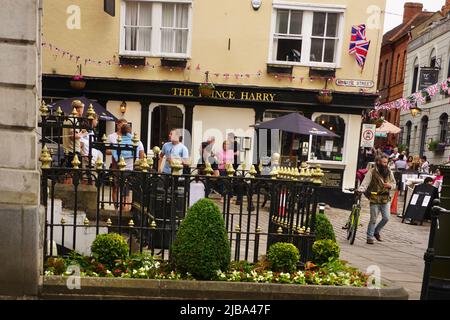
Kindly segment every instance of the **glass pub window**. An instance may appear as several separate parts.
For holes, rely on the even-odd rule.
[[[337,33],[338,31],[338,14],[336,13],[314,12],[313,19],[312,33],[311,40],[310,61],[315,62],[319,62],[334,63],[335,57],[336,45],[338,41]]]
[[[135,2],[127,1],[125,4],[125,22],[124,26],[125,32],[125,50],[129,51],[151,52],[151,36],[152,28],[151,24],[152,10],[152,2]]]
[[[274,38],[274,55],[277,61],[291,61],[300,62],[302,43],[302,34],[303,12],[296,10],[277,10],[276,27]]]
[[[344,119],[339,116],[335,115],[321,115],[315,119],[315,122],[335,133],[339,136],[334,138],[326,137],[314,136],[312,137],[311,156],[311,160],[343,161],[343,153],[345,130],[345,123]]]

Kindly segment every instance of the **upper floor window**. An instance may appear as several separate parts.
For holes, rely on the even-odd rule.
[[[387,60],[386,59],[384,69],[383,82],[383,86],[385,89],[388,85],[387,80],[388,82],[387,72],[388,74],[388,67],[389,61]]]
[[[397,64],[396,69],[395,82],[397,83],[399,80],[400,70],[401,66],[400,59],[400,54],[398,54],[397,57]]]
[[[436,51],[437,50],[433,49],[430,55],[430,67],[432,68],[436,67]]]
[[[336,67],[340,62],[339,55],[342,38],[343,14],[345,8],[337,8],[329,9],[317,5],[316,7],[306,6],[299,4],[288,4],[284,2],[279,4],[274,3],[273,24],[271,42],[271,51],[269,55],[269,61],[275,63],[283,62],[281,63],[297,64],[313,66]]]
[[[443,113],[440,117],[439,119],[440,129],[440,136],[439,141],[442,142],[446,143],[447,142],[448,130],[449,123],[448,122],[448,115],[447,113]]]
[[[417,57],[416,60],[414,62],[412,84],[411,93],[415,93],[417,89],[419,73],[419,63]]]
[[[131,0],[122,1],[121,28],[121,34],[120,53],[124,55],[147,56],[162,56],[185,57],[189,56],[189,38],[191,29],[190,24],[191,3],[187,0],[173,1],[163,1],[143,0],[139,1]]]

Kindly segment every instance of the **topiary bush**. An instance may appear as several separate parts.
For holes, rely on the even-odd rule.
[[[328,239],[334,241],[336,241],[336,239],[332,224],[326,216],[325,214],[319,213],[317,214],[316,215],[316,229],[315,227],[316,240],[324,240]]]
[[[338,259],[340,252],[340,248],[338,244],[334,241],[329,239],[324,239],[326,240],[321,240],[315,241],[312,248],[313,254],[313,263],[320,265]]]
[[[121,235],[114,233],[110,233],[108,234],[99,234],[94,241],[91,246],[92,256],[99,262],[111,268],[115,266],[115,260],[121,260],[125,259],[128,255],[129,250],[128,245],[126,241]]]
[[[291,243],[278,242],[270,246],[267,254],[267,258],[271,265],[272,271],[279,272],[294,272],[297,268],[297,263],[299,262],[300,258],[299,250]]]
[[[224,271],[228,269],[230,262],[230,245],[227,237],[227,233],[222,215],[217,205],[211,199],[202,199],[194,204],[188,211],[178,230],[176,238],[171,249],[171,257],[173,266],[180,272],[188,272],[197,279],[202,280],[209,280],[213,278],[218,270]]]

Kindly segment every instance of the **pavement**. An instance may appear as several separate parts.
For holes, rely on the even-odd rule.
[[[388,223],[381,232],[382,242],[375,241],[374,245],[366,244],[366,233],[369,220],[369,203],[367,199],[363,199],[362,204],[361,225],[358,229],[354,245],[350,245],[346,238],[346,230],[342,229],[349,216],[350,211],[333,208],[326,209],[325,213],[333,225],[337,240],[341,247],[341,259],[347,261],[351,265],[358,268],[362,271],[366,271],[369,266],[379,266],[382,280],[404,287],[409,292],[409,299],[420,299],[420,294],[423,278],[424,262],[423,257],[427,247],[430,228],[430,223],[426,221],[421,225],[411,225],[406,223],[402,223],[402,219],[393,213]],[[400,199],[398,209],[400,213],[404,204]],[[378,221],[382,218],[379,214]]]

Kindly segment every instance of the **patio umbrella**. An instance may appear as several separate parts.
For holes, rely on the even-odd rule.
[[[387,133],[398,134],[401,130],[401,129],[389,122],[385,120],[384,120],[382,125],[378,128],[376,128],[376,133],[379,134],[389,134]]]
[[[283,116],[272,120],[271,120],[257,124],[253,126],[257,129],[277,129],[289,132],[305,135],[311,135],[333,137],[339,137],[338,135],[309,119],[295,112]]]
[[[52,103],[48,105],[49,109],[53,111],[59,106],[65,114],[71,114],[72,110],[72,102],[75,100],[80,100],[84,105],[84,111],[83,116],[86,116],[87,110],[91,103],[95,112],[98,116],[100,120],[112,121],[116,121],[117,119],[113,114],[106,110],[106,108],[101,105],[97,102],[89,99],[83,96],[81,97],[75,97],[57,101]]]

